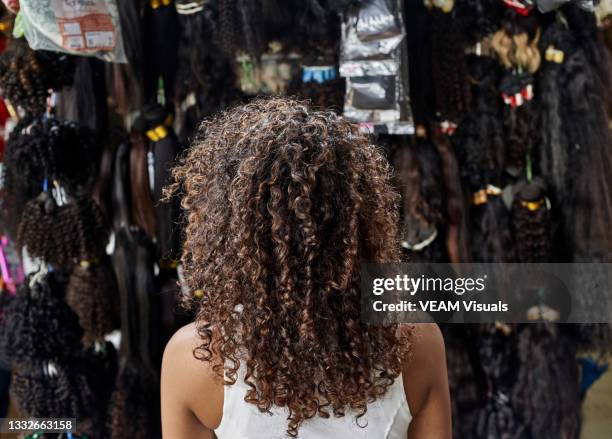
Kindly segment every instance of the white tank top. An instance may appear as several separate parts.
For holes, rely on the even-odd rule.
[[[317,417],[304,421],[298,431],[298,439],[352,439],[356,438],[379,439],[407,439],[407,432],[411,417],[404,390],[401,374],[388,389],[384,396],[369,404],[366,414],[358,420],[348,410],[344,417],[337,418],[332,416],[328,418]],[[244,400],[248,386],[244,383],[243,374],[239,373],[239,377],[235,384],[224,387],[224,398],[222,420],[215,432],[218,439],[287,439],[287,420],[288,412],[286,408],[276,407],[271,408],[272,415],[260,412],[255,405],[248,403]]]

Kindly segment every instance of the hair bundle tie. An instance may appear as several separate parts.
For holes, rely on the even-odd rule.
[[[521,200],[520,205],[521,203],[521,206],[532,212],[539,210],[545,203],[545,199],[543,198],[538,200],[534,201]]]
[[[304,83],[315,82],[319,84],[322,84],[328,81],[335,80],[337,77],[337,70],[335,66],[303,66],[302,77],[302,82]]]
[[[560,50],[555,48],[553,45],[549,45],[545,52],[545,60],[549,62],[553,62],[559,64],[563,63],[564,61],[564,52]]]
[[[502,191],[500,188],[492,185],[487,185],[487,187],[478,191],[473,194],[472,199],[472,204],[479,205],[487,203],[489,196],[497,196],[501,195]]]
[[[153,9],[157,9],[162,6],[168,6],[173,2],[170,0],[150,0],[150,7]]]
[[[199,0],[194,2],[182,3],[175,3],[175,7],[178,14],[185,15],[190,15],[198,13],[204,9],[205,1],[203,0]]]
[[[503,0],[503,3],[509,8],[513,10],[520,15],[524,16],[528,16],[533,8],[533,4],[526,4],[518,0]]]
[[[168,131],[167,127],[163,124],[161,124],[145,132],[147,136],[151,141],[155,142],[159,141],[163,139],[168,136]]]

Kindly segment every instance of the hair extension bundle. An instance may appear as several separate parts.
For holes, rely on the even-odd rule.
[[[95,343],[84,351],[83,356],[83,362],[84,366],[89,372],[89,376],[92,377],[91,382],[92,391],[95,396],[95,409],[92,414],[86,425],[80,421],[79,425],[79,430],[86,433],[93,438],[108,438],[108,433],[106,430],[106,425],[110,399],[114,386],[118,370],[118,362],[117,353],[113,344],[109,342],[103,342],[101,343]]]
[[[517,350],[519,366],[511,397],[513,406],[529,430],[529,437],[549,439],[578,437],[580,430],[580,420],[581,400],[579,388],[578,368],[576,361],[576,341],[564,334],[564,326],[550,323],[533,323],[517,326],[518,341]]]
[[[178,50],[180,31],[177,11],[172,2],[161,2],[153,0],[145,1],[144,14],[144,71],[145,103],[156,103],[161,80],[163,84],[164,102],[170,105],[174,98],[174,89],[178,60]]]
[[[442,178],[446,202],[445,208],[447,215],[446,247],[448,256],[450,261],[455,263],[466,262],[471,259],[470,254],[468,234],[467,228],[468,224],[467,212],[468,208],[462,189],[461,175],[458,161],[449,138],[438,129],[434,129],[432,139],[438,151],[440,157]]]
[[[91,198],[83,196],[69,200],[66,204],[58,205],[52,195],[47,190],[26,204],[18,231],[18,242],[26,248],[30,256],[41,258],[45,262],[57,267],[69,268],[80,261],[88,261],[96,258],[103,252],[108,240],[109,232],[101,210]]]
[[[505,9],[503,2],[496,0],[455,0],[454,10],[456,19],[461,23],[461,30],[467,36],[466,43],[473,44],[478,44],[485,38],[494,33],[498,29],[504,15]]]
[[[418,139],[415,143],[399,142],[395,149],[392,160],[395,173],[396,184],[402,196],[402,216],[400,230],[401,243],[410,260],[418,260],[442,262],[446,260],[444,246],[444,229],[443,192],[440,170],[440,158],[434,145],[423,139]]]
[[[40,193],[46,180],[48,186],[52,185],[55,181],[70,192],[86,192],[93,182],[96,174],[95,169],[99,153],[99,148],[93,137],[92,131],[72,123],[65,123],[52,119],[25,117],[16,126],[10,135],[4,159],[4,176],[3,215],[7,221],[10,233],[15,236],[17,226],[10,223],[20,217],[26,203]]]
[[[435,110],[438,121],[447,121],[457,124],[461,121],[462,117],[468,109],[470,100],[464,51],[464,39],[458,24],[450,15],[434,7],[430,12],[431,16],[432,70],[432,79],[436,85],[435,94]]]
[[[156,309],[154,303],[154,282],[153,273],[154,253],[149,239],[144,232],[131,224],[129,169],[130,155],[128,144],[120,144],[117,150],[114,163],[112,193],[116,245],[113,257],[113,264],[116,270],[120,295],[121,325],[122,336],[121,347],[122,357],[111,400],[107,429],[111,438],[122,438],[126,437],[145,438],[158,436],[159,423],[152,420],[157,419],[159,410],[156,373],[158,361],[158,346],[155,346],[155,335]]]
[[[6,311],[0,338],[0,353],[8,364],[25,368],[32,364],[51,361],[62,363],[81,349],[80,341],[82,333],[77,317],[69,307],[58,297],[60,288],[53,276],[49,274],[44,276],[36,275],[30,275],[20,286],[17,294]]]
[[[13,370],[11,385],[11,392],[22,414],[33,417],[50,418],[74,418],[83,419],[87,417],[94,411],[95,399],[88,380],[84,370],[79,370],[73,359],[72,363],[64,363],[60,365],[44,363],[38,364],[28,368],[17,368]]]
[[[52,52],[31,50],[25,41],[21,39],[12,39],[9,44],[6,51],[0,55],[0,81],[2,85],[4,97],[16,107],[21,107],[28,114],[37,115],[45,112],[50,89],[57,90],[72,83],[75,68],[74,59],[69,55]]]
[[[79,322],[84,331],[83,342],[87,347],[96,341],[103,340],[105,335],[117,327],[118,317],[117,287],[115,276],[108,264],[106,258],[100,259],[82,260],[73,268],[69,278],[66,293],[66,301],[79,317]]]
[[[3,323],[0,342],[0,350],[3,356],[12,367],[13,371],[11,390],[23,414],[35,417],[59,417],[84,418],[92,412],[93,398],[88,378],[80,362],[79,355],[81,348],[80,340],[82,332],[75,314],[59,297],[58,285],[51,274],[42,275],[38,273],[29,277],[22,285],[7,311],[7,316]]]
[[[508,212],[501,198],[501,185],[503,184],[504,152],[503,131],[500,122],[500,102],[495,89],[499,72],[495,63],[490,57],[470,57],[470,73],[473,84],[473,108],[460,125],[452,138],[458,158],[465,187],[469,194],[472,241],[473,260],[481,262],[497,262],[513,260]]]
[[[150,239],[154,239],[156,234],[156,219],[151,189],[151,177],[149,169],[149,157],[153,157],[145,133],[134,131],[131,136],[131,144],[129,164],[132,208],[132,214],[134,221],[140,228],[146,232]]]
[[[479,366],[486,380],[486,398],[478,413],[471,437],[478,438],[521,438],[526,437],[526,428],[519,415],[513,407],[510,393],[516,377],[516,356],[510,339],[514,337],[514,333],[507,333],[491,324],[492,325],[480,325],[477,331],[478,337],[476,341],[478,349]]]
[[[552,262],[552,226],[548,200],[546,196],[544,183],[541,178],[537,178],[530,182],[520,182],[514,186],[514,199],[512,207],[512,223],[515,246],[516,258],[518,262]]]
[[[568,223],[566,228],[574,261],[612,261],[612,230],[609,226],[612,222],[612,183],[610,179],[612,172],[612,156],[611,141],[604,97],[596,72],[588,61],[586,54],[576,40],[572,39],[569,43],[559,76],[559,88],[561,95],[560,115],[564,134],[570,147],[569,155],[571,159],[570,176],[568,180],[572,183],[572,187],[569,203]]]
[[[240,98],[240,93],[237,85],[238,81],[233,66],[233,60],[225,55],[218,46],[216,37],[218,23],[216,19],[218,15],[216,4],[212,2],[205,2],[200,11],[188,14],[178,13],[182,31],[178,49],[178,63],[175,90],[175,99],[186,113],[181,134],[182,139],[190,138],[201,119],[229,106]],[[184,1],[177,1],[176,6],[179,12],[194,3]]]
[[[612,98],[610,92],[612,85],[612,73],[610,56],[605,47],[599,32],[595,13],[583,10],[571,1],[562,8],[563,17],[567,24],[575,39],[575,43],[581,50],[590,68],[595,75],[595,80],[600,91],[604,94],[605,98],[604,102],[609,102]]]
[[[122,358],[109,406],[110,410],[107,426],[107,431],[109,439],[121,439],[125,438],[142,439],[148,439],[160,436],[158,390],[159,384],[156,377],[148,371],[133,364],[128,360]]]
[[[540,109],[539,114],[539,145],[534,155],[534,161],[537,165],[539,172],[546,180],[550,189],[550,194],[554,205],[566,212],[559,217],[565,218],[569,204],[569,194],[571,193],[570,168],[574,155],[563,128],[561,111],[562,97],[560,77],[565,55],[571,47],[571,35],[563,23],[557,21],[549,26],[543,33],[541,43],[541,49],[545,56],[538,77],[536,102]]]

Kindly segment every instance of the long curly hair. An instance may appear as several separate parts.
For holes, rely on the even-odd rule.
[[[288,407],[288,434],[295,437],[302,422],[312,417],[343,416],[350,411],[358,416],[365,414],[369,402],[383,396],[401,370],[402,361],[409,352],[408,331],[399,331],[396,326],[367,326],[361,319],[358,283],[360,262],[399,262],[398,223],[398,196],[392,187],[390,167],[380,151],[355,126],[333,112],[311,111],[304,102],[286,98],[259,99],[205,121],[181,165],[174,169],[175,182],[166,193],[183,192],[182,206],[186,211],[186,234],[182,258],[187,289],[201,296],[196,322],[201,344],[193,353],[201,361],[212,362],[215,372],[229,386],[237,381],[240,364],[246,368],[245,382],[249,385],[245,400],[265,412],[273,406]]]

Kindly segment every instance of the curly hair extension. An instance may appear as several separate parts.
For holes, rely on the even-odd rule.
[[[365,414],[369,402],[383,396],[399,372],[410,343],[398,335],[395,326],[367,326],[361,322],[357,289],[359,261],[399,261],[397,195],[392,189],[390,167],[377,148],[352,124],[332,112],[313,112],[301,101],[278,99],[259,99],[203,123],[199,135],[174,174],[176,180],[168,194],[182,186],[187,224],[182,258],[187,289],[203,291],[196,323],[202,344],[193,352],[198,359],[214,363],[213,369],[229,386],[237,381],[240,364],[246,367],[245,381],[250,388],[244,399],[264,412],[274,405],[289,408],[287,433],[295,437],[306,418]],[[219,335],[213,338],[213,327]]]
[[[0,80],[3,90],[3,96],[15,106],[22,107],[26,114],[38,115],[45,112],[50,89],[58,90],[72,83],[75,67],[74,58],[68,55],[45,51],[33,51],[23,39],[11,39],[7,48],[0,56]]]
[[[109,405],[110,410],[107,426],[108,438],[113,439],[133,438],[138,439],[148,439],[160,436],[158,392],[159,383],[153,375],[126,360],[122,359],[120,365],[114,390]]]
[[[92,413],[86,424],[83,422],[79,422],[79,430],[93,438],[107,438],[108,434],[106,430],[106,426],[109,404],[118,371],[118,359],[116,350],[112,343],[108,342],[93,344],[84,351],[82,356],[84,369],[88,371],[92,392],[95,396],[95,408]]]
[[[16,296],[7,308],[0,339],[0,352],[2,357],[6,359],[8,364],[26,368],[31,363],[48,361],[61,362],[80,350],[82,331],[78,323],[78,318],[74,313],[58,296],[60,289],[52,276],[48,275],[35,282],[31,282],[33,274],[20,285]]]
[[[79,317],[79,322],[84,331],[83,344],[87,347],[96,341],[103,340],[105,335],[117,327],[118,313],[117,288],[115,276],[104,259],[100,260],[81,260],[71,272],[66,290],[66,301]]]
[[[515,193],[512,208],[512,224],[517,262],[552,262],[552,231],[551,216],[546,197],[544,183],[541,179],[537,178],[530,182],[520,182],[514,186]]]
[[[17,125],[10,135],[4,160],[4,190],[2,208],[9,233],[15,237],[17,226],[14,222],[19,219],[25,207],[26,202],[36,197],[43,188],[44,180],[49,186],[55,180],[70,192],[88,191],[96,176],[95,168],[99,155],[99,147],[93,136],[92,131],[72,123],[61,123],[54,119],[44,119],[25,116]]]
[[[29,254],[57,267],[67,268],[80,261],[85,260],[95,259],[103,252],[109,236],[109,231],[105,219],[99,206],[90,198],[86,196],[80,196],[59,207],[49,192],[43,192],[35,199],[26,204],[18,230],[18,242],[26,248]]]
[[[95,399],[84,371],[73,363],[53,364],[53,372],[45,372],[46,363],[33,364],[30,368],[17,368],[13,370],[10,390],[21,412],[29,416],[46,418],[50,417],[73,418],[83,419],[91,414],[95,406]]]

